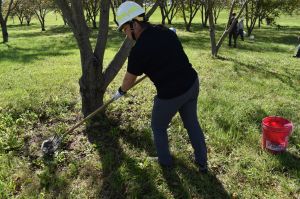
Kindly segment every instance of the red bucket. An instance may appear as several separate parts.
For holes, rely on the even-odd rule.
[[[279,153],[286,151],[286,149],[288,145],[288,140],[289,136],[292,132],[293,128],[293,123],[288,120],[284,118],[276,116],[271,116],[264,118],[262,121],[262,148],[267,150],[274,154]]]

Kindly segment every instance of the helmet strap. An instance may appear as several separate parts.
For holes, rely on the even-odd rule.
[[[133,21],[131,21],[129,22],[131,33],[132,39],[135,40],[136,40],[135,33],[134,35]]]

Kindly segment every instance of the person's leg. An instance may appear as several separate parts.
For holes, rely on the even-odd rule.
[[[159,163],[165,166],[171,166],[172,164],[172,158],[170,154],[168,140],[167,129],[170,122],[173,117],[176,113],[177,111],[177,107],[173,105],[171,104],[173,103],[168,104],[167,105],[165,100],[160,100],[159,98],[155,97],[154,102],[152,113],[151,125],[153,133],[154,138],[154,142],[156,147]]]
[[[187,130],[192,146],[194,150],[195,159],[196,163],[202,167],[202,168],[206,168],[207,166],[207,149],[206,147],[204,135],[198,121],[197,110],[197,99],[199,92],[199,83],[197,82],[198,83],[194,85],[192,96],[191,94],[191,99],[184,104],[179,110],[180,115],[184,124],[184,126]]]
[[[297,52],[296,57],[300,58],[300,44],[298,47],[298,51]]]
[[[237,46],[237,37],[238,37],[237,33],[234,33],[233,36],[234,44],[234,48],[238,47]]]
[[[231,46],[232,34],[232,32],[229,32],[229,46]]]

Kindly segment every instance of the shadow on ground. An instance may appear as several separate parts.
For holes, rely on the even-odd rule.
[[[164,181],[167,184],[168,192],[172,194],[174,198],[230,198],[228,193],[224,188],[222,184],[214,174],[210,172],[205,175],[199,173],[196,167],[191,167],[181,159],[175,157],[175,167],[172,169],[165,169],[158,166],[157,162],[153,162],[149,165],[144,167],[142,165],[147,157],[143,157],[143,151],[149,156],[155,156],[155,150],[151,136],[151,132],[147,131],[137,131],[131,127],[124,129],[119,128],[117,122],[106,119],[106,126],[101,125],[97,127],[87,129],[86,133],[91,144],[96,145],[101,159],[103,178],[103,182],[99,192],[99,197],[104,198],[142,198],[146,196],[149,198],[166,198],[166,191],[162,192],[161,185]],[[124,148],[124,144],[131,147],[138,151],[142,154],[134,154],[135,157]],[[120,138],[123,142],[121,147]]]
[[[281,163],[283,170],[282,168],[282,172],[285,172],[292,177],[297,179],[299,180],[300,162],[300,157],[298,153],[298,155],[291,153],[288,151],[285,152],[281,154],[275,156]]]
[[[279,80],[283,83],[290,87],[299,92],[300,90],[299,86],[297,86],[297,82],[299,78],[299,74],[292,73],[291,71],[285,70],[285,73],[281,73],[276,71],[273,71],[266,67],[260,65],[256,65],[252,63],[244,63],[233,58],[219,56],[219,59],[224,60],[230,61],[234,62],[234,70],[235,70],[237,74],[242,75],[242,73],[246,72],[247,73],[254,74],[252,73],[258,74],[262,76],[267,79],[275,78]]]

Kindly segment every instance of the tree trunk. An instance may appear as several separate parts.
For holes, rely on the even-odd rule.
[[[46,31],[45,26],[45,21],[44,18],[41,22],[41,25],[42,31]]]
[[[0,21],[2,32],[3,39],[3,43],[9,42],[8,41],[8,36],[7,27],[6,23],[3,18],[1,14],[0,16]]]
[[[231,24],[228,28],[228,26],[230,19],[229,17],[228,21],[227,26],[225,30],[219,40],[217,44],[216,45],[215,36],[215,26],[213,18],[213,13],[212,6],[213,6],[211,1],[209,2],[207,11],[209,19],[210,30],[211,48],[212,56],[216,57],[218,54],[219,49],[220,49],[223,42],[227,36],[228,34],[232,29],[236,20],[239,18],[245,7],[248,0],[246,0],[242,6],[240,11],[236,18]],[[233,3],[232,2],[230,12],[231,14],[234,7],[234,0]]]
[[[168,25],[172,25],[172,20],[168,18],[167,17]]]
[[[187,23],[186,26],[186,31],[191,32],[191,23]]]
[[[113,14],[114,21],[117,26],[118,26],[118,23],[116,19],[116,13],[114,5],[112,2],[112,0],[110,0],[110,4]]]
[[[204,6],[202,3],[201,8],[201,19],[202,25],[204,28]]]
[[[4,43],[8,42],[8,37],[7,24],[7,20],[9,16],[10,12],[12,8],[13,0],[10,0],[6,15],[7,16],[3,16],[2,9],[3,9],[2,6],[3,2],[4,1],[0,0],[0,23],[2,31],[3,40],[3,44]]]
[[[207,27],[208,17],[207,9],[205,15],[204,27]]]
[[[85,20],[82,1],[74,0],[55,0],[62,11],[64,17],[71,28],[77,42],[80,52],[82,72],[82,75],[79,81],[80,87],[80,92],[82,99],[82,112],[85,117],[103,104],[103,96],[106,89],[123,65],[126,60],[133,45],[133,42],[127,39],[123,42],[122,46],[116,54],[111,63],[107,66],[105,71],[103,73],[103,62],[105,49],[108,35],[110,2],[107,0],[102,0],[100,7],[100,19],[99,30],[95,50],[93,51],[92,45],[89,39],[89,29]],[[148,13],[152,14],[157,6],[157,1]]]
[[[208,6],[207,13],[208,11],[209,22],[209,26],[210,26],[209,30],[210,34],[211,48],[211,53],[213,57],[217,56],[217,50],[215,36],[215,27],[213,13],[212,6],[213,6],[211,1],[209,1]]]
[[[92,20],[93,28],[93,29],[97,29],[96,19],[94,19]]]
[[[166,17],[164,11],[164,10],[162,6],[158,6],[160,7],[162,20],[161,22],[164,26]]]
[[[24,17],[20,16],[22,17],[18,17],[21,27],[23,24]]]
[[[82,112],[85,117],[92,112],[98,108],[103,104],[103,97],[105,90],[101,87],[102,83],[102,74],[100,70],[99,63],[96,58],[92,55],[89,55],[85,52],[81,52],[82,64],[83,73],[79,81],[81,98],[82,98]],[[85,57],[89,57],[86,59],[85,61]]]

